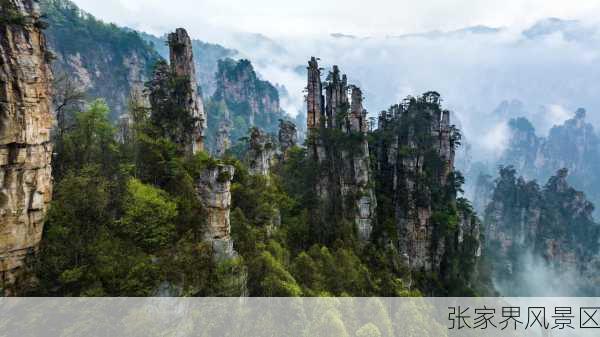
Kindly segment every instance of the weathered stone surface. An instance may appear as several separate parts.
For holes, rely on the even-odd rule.
[[[178,78],[189,81],[189,89],[186,91],[187,97],[181,97],[181,102],[186,106],[185,108],[195,121],[192,134],[192,143],[189,150],[192,154],[204,150],[204,133],[207,126],[207,121],[202,100],[198,92],[198,87],[191,39],[184,28],[179,28],[174,32],[168,35],[168,41],[170,48],[170,61],[172,73]]]
[[[324,113],[324,97],[322,93],[322,87],[320,69],[316,58],[313,56],[309,62],[308,71],[308,80],[306,102],[307,100],[307,125],[308,129],[318,128]]]
[[[223,165],[219,164],[214,167],[209,167],[204,171],[197,184],[197,189],[199,200],[203,204],[207,211],[207,225],[205,235],[205,239],[213,243],[214,248],[220,252],[229,254],[233,252],[233,247],[230,238],[230,233],[231,229],[230,222],[231,192],[231,182],[235,173],[234,167],[229,165]]]
[[[11,11],[13,15],[23,18],[21,22],[9,23],[0,20],[0,287],[12,284],[27,255],[36,250],[42,235],[44,218],[52,195],[50,130],[52,126],[51,97],[50,89],[52,77],[49,65],[45,36],[39,27],[40,15],[37,2],[32,0],[9,0],[4,2],[0,12],[0,17],[5,17]]]
[[[450,187],[448,180],[454,170],[455,146],[455,132],[450,123],[450,112],[441,110],[439,94],[431,92],[417,98],[409,98],[401,104],[392,106],[388,111],[381,112],[379,116],[379,132],[386,132],[396,135],[374,145],[377,159],[377,178],[390,182],[382,187],[382,193],[389,195],[393,202],[399,237],[398,248],[411,268],[438,272],[447,247],[445,240],[435,236],[435,224],[432,219],[436,211],[433,193],[441,194]],[[476,226],[466,214],[459,217],[459,236],[466,232],[474,234],[479,241],[479,233],[472,227]],[[435,174],[427,184],[423,182],[426,170]],[[444,202],[455,203],[456,194],[450,194]],[[459,246],[461,242],[448,241]],[[431,159],[434,152],[437,158]],[[434,187],[437,192],[431,192]],[[426,158],[428,152],[430,160]]]
[[[287,151],[291,148],[297,145],[298,141],[298,134],[296,125],[292,122],[284,120],[280,120],[279,130],[278,135],[280,150],[284,159],[286,158]]]
[[[321,216],[338,209],[341,216],[354,222],[360,239],[369,240],[376,216],[375,211],[377,204],[375,195],[370,185],[370,166],[369,145],[365,136],[367,131],[366,122],[367,111],[362,107],[362,93],[359,88],[352,86],[352,101],[349,101],[348,92],[350,88],[347,83],[347,75],[341,75],[338,67],[334,66],[328,76],[325,88],[326,95],[324,100],[322,92],[321,74],[317,59],[313,57],[308,63],[307,108],[308,115],[307,124],[310,141],[309,149],[312,156],[322,166],[315,192],[322,201],[320,212]],[[349,146],[342,146],[325,142],[321,134],[328,132],[334,134],[340,132],[348,138]]]
[[[219,158],[223,157],[228,149],[229,149],[231,145],[230,136],[229,137],[230,131],[230,125],[225,123],[221,123],[217,132],[215,143],[215,148],[214,155]]]
[[[250,174],[268,177],[270,173],[270,170],[275,153],[275,147],[269,136],[257,128],[252,128],[248,145],[248,151],[246,155],[246,160],[248,164],[248,169]]]

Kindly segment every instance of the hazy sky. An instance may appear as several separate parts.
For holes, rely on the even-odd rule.
[[[448,30],[474,25],[522,27],[542,18],[553,16],[563,18],[593,19],[590,13],[599,13],[600,1],[596,0],[441,0],[334,0],[127,0],[73,0],[82,8],[105,20],[155,33],[162,33],[177,26],[185,26],[198,38],[212,40],[222,30],[262,33],[270,36],[342,33],[366,36],[385,36],[439,29]]]

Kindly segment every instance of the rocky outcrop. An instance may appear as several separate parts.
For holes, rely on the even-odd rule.
[[[370,166],[369,147],[366,137],[366,111],[362,107],[362,92],[356,87],[352,87],[352,102],[348,97],[348,87],[346,75],[341,75],[338,67],[334,66],[325,85],[326,98],[324,99],[317,58],[312,57],[308,64],[307,107],[307,122],[310,154],[319,165],[319,175],[316,179],[315,191],[320,201],[320,208],[316,217],[324,223],[339,224],[342,220],[352,221],[361,240],[369,240],[376,217],[375,211],[377,202],[370,183]]]
[[[232,61],[232,58],[218,61],[218,71],[216,75],[217,87],[211,101],[218,102],[225,102],[234,123],[232,138],[236,140],[245,136],[249,128],[257,127],[268,133],[276,133],[278,128],[278,121],[285,115],[280,105],[279,94],[276,87],[267,81],[260,80],[249,60]],[[214,119],[213,125],[218,125],[218,117],[216,112],[210,119]]]
[[[491,176],[482,172],[480,172],[477,178],[474,188],[472,200],[474,210],[479,214],[484,214],[487,206],[491,201],[492,199],[494,188],[494,184],[493,180]]]
[[[246,155],[246,159],[248,166],[249,173],[253,175],[258,175],[268,177],[270,173],[270,170],[275,153],[275,146],[271,139],[271,137],[257,128],[251,128],[250,137],[248,141],[248,150]]]
[[[293,122],[287,121],[282,119],[280,120],[278,136],[279,144],[281,155],[283,159],[287,158],[287,153],[289,149],[297,145],[298,141],[298,132],[296,126]]]
[[[201,57],[196,57],[195,64],[198,82],[202,90],[201,96],[208,99],[213,95],[217,88],[216,74],[218,71],[218,61],[224,59],[233,57],[238,54],[238,51],[226,48],[218,44],[207,43],[196,39],[192,39],[193,54]],[[142,32],[138,32],[141,38],[150,43],[159,54],[165,59],[169,59],[169,49],[167,45],[168,36],[166,35],[159,37]]]
[[[201,98],[198,94],[198,86],[196,78],[196,73],[191,40],[185,29],[179,28],[174,32],[168,35],[168,40],[170,51],[170,62],[172,74],[181,84],[184,88],[177,97],[178,102],[193,120],[192,135],[191,143],[188,150],[191,154],[204,150],[204,131],[207,126],[207,120],[204,111],[203,103]]]
[[[547,137],[540,137],[536,135],[535,130],[526,118],[518,118],[510,121],[510,141],[507,147],[498,163],[499,165],[512,166],[527,179],[536,179],[540,181],[545,181],[560,169],[565,168],[569,170],[569,182],[576,188],[585,191],[589,198],[597,205],[600,201],[600,178],[597,173],[600,169],[600,141],[593,127],[586,119],[586,110],[578,109],[572,118],[567,120],[561,125],[554,126],[550,131]]]
[[[160,61],[155,65],[152,80],[146,83],[146,87],[151,108],[151,119],[155,127],[160,130],[162,134],[177,144],[190,155],[204,150],[204,140],[206,125],[206,119],[202,101],[198,94],[190,39],[185,30],[181,28],[169,35],[169,45],[171,52],[171,62],[169,66],[165,61]]]
[[[450,112],[441,108],[439,93],[430,92],[418,97],[409,97],[402,104],[394,105],[387,111],[380,112],[378,130],[374,133],[376,142],[372,146],[377,158],[375,173],[379,183],[378,194],[386,197],[386,208],[382,210],[382,216],[395,222],[398,238],[397,247],[410,267],[414,269],[441,272],[448,260],[448,256],[463,250],[469,250],[465,256],[475,256],[479,248],[478,222],[473,220],[474,215],[465,201],[457,202],[456,186],[461,183],[454,169],[455,150],[461,135],[450,123]],[[463,245],[465,235],[469,236],[469,247]]]
[[[230,136],[231,128],[231,123],[227,120],[223,120],[220,124],[216,137],[215,142],[215,146],[214,155],[218,158],[223,157],[228,149],[230,148],[231,144]]]
[[[547,286],[562,291],[554,295],[568,296],[597,296],[599,292],[594,285],[599,276],[597,270],[591,267],[597,256],[599,247],[600,225],[594,222],[592,215],[593,206],[582,192],[576,190],[567,183],[567,169],[559,170],[541,189],[535,181],[527,181],[521,177],[517,178],[515,169],[511,167],[500,168],[500,177],[497,179],[492,199],[485,212],[485,237],[497,284],[505,291],[504,295],[531,296],[540,295],[540,291],[523,286],[522,281],[533,270],[540,270],[540,277],[549,277]],[[577,273],[577,278],[571,277]]]
[[[233,244],[230,237],[231,228],[230,223],[231,191],[231,182],[235,173],[234,166],[217,164],[213,167],[209,167],[205,169],[197,184],[197,191],[199,200],[205,207],[207,214],[207,220],[205,232],[205,239],[213,244],[213,247],[218,254],[230,255],[233,254]]]
[[[42,235],[44,219],[52,194],[50,130],[52,126],[51,97],[50,89],[52,77],[48,61],[49,55],[44,34],[41,29],[40,13],[37,2],[32,0],[3,0],[0,10],[0,287],[10,285],[14,281],[19,269],[23,266],[25,258],[36,250]]]

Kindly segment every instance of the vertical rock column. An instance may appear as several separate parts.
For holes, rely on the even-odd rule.
[[[324,86],[325,98],[322,93],[323,87],[320,80],[320,69],[314,56],[309,62],[307,92],[307,123],[310,139],[309,146],[312,155],[321,166],[315,190],[320,202],[321,207],[319,214],[321,222],[336,221],[341,219],[326,219],[332,214],[341,215],[345,220],[354,221],[360,240],[369,240],[375,218],[376,198],[370,184],[370,167],[369,148],[366,136],[366,112],[362,105],[362,92],[358,87],[348,86],[346,75],[342,75],[338,67],[334,66]],[[349,100],[348,92],[352,87],[352,101]]]
[[[44,219],[52,195],[50,130],[52,125],[51,100],[50,88],[52,79],[45,38],[40,28],[40,15],[37,2],[32,0],[9,0],[3,2],[0,11],[0,258],[0,288],[10,286],[14,281],[27,256],[36,250],[41,239]]]
[[[207,168],[202,175],[197,185],[197,189],[199,200],[203,204],[207,211],[207,225],[205,235],[205,239],[213,244],[213,247],[218,255],[232,256],[234,252],[230,235],[231,230],[230,221],[231,193],[231,184],[235,171],[234,167],[229,165],[215,165],[217,166]]]
[[[287,154],[289,149],[297,145],[298,141],[298,134],[296,125],[290,121],[280,120],[278,136],[282,159],[286,159],[288,155]]]
[[[269,136],[257,128],[252,128],[248,145],[249,147],[246,160],[247,160],[249,173],[253,175],[259,175],[267,177],[269,176],[272,161],[274,157],[274,146]]]
[[[351,153],[351,179],[347,183],[351,186],[350,190],[356,195],[356,199],[355,203],[356,207],[354,218],[358,231],[360,240],[368,240],[371,234],[374,223],[373,219],[376,217],[376,208],[377,204],[375,194],[369,183],[370,179],[370,162],[369,145],[365,136]],[[362,104],[363,99],[362,92],[358,87],[352,86],[350,108],[350,113],[346,121],[348,130],[345,132],[366,135],[367,131],[367,113]]]
[[[308,71],[308,80],[306,102],[307,100],[307,126],[309,130],[319,127],[321,119],[324,113],[324,98],[322,94],[322,88],[320,70],[316,58],[313,56],[309,62]]]
[[[188,81],[188,86],[185,97],[181,97],[180,103],[184,105],[186,110],[194,118],[195,122],[192,133],[192,142],[189,146],[188,152],[193,154],[204,149],[204,142],[205,130],[207,127],[207,119],[205,114],[202,100],[198,93],[198,86],[196,78],[194,59],[191,40],[186,30],[182,28],[179,28],[174,32],[168,35],[168,41],[170,48],[170,63],[172,72],[177,79]]]

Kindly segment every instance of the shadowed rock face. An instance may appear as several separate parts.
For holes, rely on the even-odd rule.
[[[195,121],[192,133],[191,153],[195,153],[204,150],[204,131],[207,126],[207,120],[204,111],[203,103],[198,91],[194,59],[191,39],[184,28],[179,28],[174,32],[168,35],[168,41],[170,48],[170,59],[171,71],[176,78],[186,80],[189,87],[185,92],[185,97],[180,97],[180,103],[184,105],[186,110]]]
[[[466,233],[475,238],[479,238],[478,223],[459,210],[458,218],[459,242],[440,239],[436,232],[437,222],[434,215],[442,210],[434,208],[445,203],[455,204],[456,193],[445,193],[450,188],[448,178],[453,174],[456,143],[454,131],[450,123],[450,112],[441,109],[439,93],[429,92],[420,97],[408,99],[401,104],[392,106],[388,111],[381,112],[379,116],[379,133],[392,133],[393,137],[385,138],[374,145],[377,156],[377,179],[390,182],[382,187],[384,194],[392,196],[397,228],[399,232],[399,250],[405,257],[411,268],[438,271],[441,265],[446,251],[453,247],[447,247],[448,243],[452,243],[459,249],[462,242],[462,236]],[[429,170],[432,179],[428,183],[424,183],[422,178]],[[442,200],[436,202],[434,198],[444,196]]]
[[[548,275],[548,289],[560,289],[559,296],[598,296],[597,280],[598,276],[597,272],[600,226],[593,220],[592,213],[594,208],[583,193],[570,186],[567,181],[568,169],[559,170],[542,188],[534,181],[527,181],[521,177],[516,176],[517,171],[512,167],[505,167],[500,170],[500,177],[496,180],[491,200],[486,209],[485,216],[485,235],[494,277],[506,296],[537,296],[546,291],[542,289],[533,289],[521,283],[523,275],[530,275],[533,268]]]
[[[13,283],[27,256],[36,250],[42,235],[44,218],[52,195],[50,130],[52,125],[50,90],[52,76],[47,60],[49,56],[44,35],[40,28],[39,20],[40,16],[37,2],[30,0],[7,0],[0,9],[0,218],[0,289]],[[5,20],[8,16],[13,19]]]
[[[329,213],[354,223],[360,240],[368,240],[372,231],[377,203],[375,195],[370,185],[370,167],[369,146],[367,139],[366,111],[362,106],[362,93],[358,87],[348,86],[346,74],[342,76],[337,66],[333,67],[324,86],[325,96],[323,96],[320,69],[314,56],[308,63],[307,104],[307,127],[311,138],[309,150],[320,166],[316,192],[321,201],[320,217],[323,222],[332,221],[324,218]],[[352,89],[351,99],[347,96],[350,89]],[[342,141],[349,145],[343,146],[337,142]],[[331,137],[340,139],[334,142]]]
[[[248,147],[249,145],[246,161],[247,159],[249,173],[253,175],[259,175],[267,177],[269,176],[271,166],[275,153],[275,147],[269,136],[257,128],[253,128],[251,131]]]
[[[278,138],[281,152],[284,159],[287,158],[287,151],[291,148],[297,145],[298,141],[298,134],[296,125],[290,121],[280,120],[279,132],[278,133]]]

